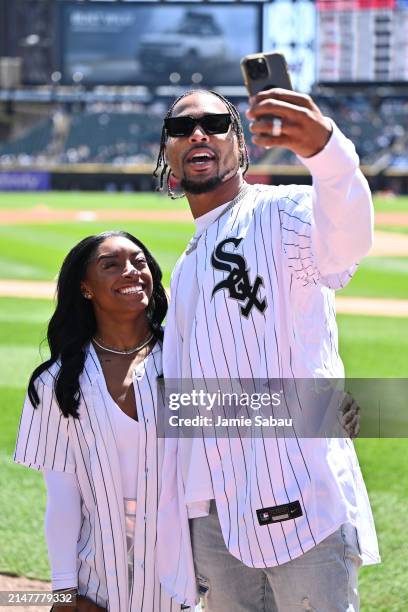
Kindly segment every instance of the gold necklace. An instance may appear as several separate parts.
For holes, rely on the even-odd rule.
[[[108,352],[121,355],[130,355],[140,351],[141,350],[150,343],[154,336],[152,332],[145,341],[139,345],[131,349],[127,350],[120,350],[112,348],[102,344],[94,337],[92,339],[95,344],[102,349]]]
[[[251,186],[248,183],[244,182],[241,187],[237,195],[221,212],[211,223],[211,225],[214,223],[239,202],[240,202],[249,191]],[[188,255],[196,249],[199,241],[202,236],[208,228],[205,228],[200,234],[193,236],[186,248],[185,254]]]

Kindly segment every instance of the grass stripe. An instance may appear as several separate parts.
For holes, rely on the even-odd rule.
[[[0,193],[0,209],[26,209],[45,206],[54,209],[85,210],[109,210],[117,208],[133,210],[137,209],[168,210],[185,210],[188,205],[185,199],[172,200],[163,194],[151,193],[130,193],[82,192],[55,192],[11,193]]]
[[[46,206],[53,209],[88,210],[100,210],[116,208],[129,209],[140,209],[151,208],[155,210],[184,210],[189,206],[184,198],[179,200],[171,200],[167,195],[148,192],[138,193],[74,192],[62,192],[4,193],[0,194],[0,209],[25,209],[40,206]],[[408,197],[404,196],[392,197],[385,197],[375,194],[374,199],[375,210],[379,212],[399,212],[408,211]]]
[[[111,229],[125,229],[143,241],[158,261],[163,271],[165,284],[169,284],[171,272],[185,245],[189,240],[194,231],[191,223],[140,223],[106,222],[104,223],[69,223],[61,224],[6,226],[0,227],[0,274],[3,278],[20,279],[51,280],[55,278],[68,251],[86,236]]]

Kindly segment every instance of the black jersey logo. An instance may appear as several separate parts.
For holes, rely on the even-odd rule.
[[[248,273],[249,272],[245,258],[241,255],[222,250],[224,246],[230,243],[237,249],[243,238],[227,238],[219,243],[214,250],[211,259],[212,266],[218,270],[229,272],[229,276],[217,284],[212,291],[212,298],[217,291],[224,289],[228,289],[230,298],[247,303],[240,306],[242,315],[247,317],[254,306],[262,313],[265,309],[267,304],[264,298],[261,302],[257,296],[259,288],[264,285],[262,277],[257,276],[253,285],[251,285]]]

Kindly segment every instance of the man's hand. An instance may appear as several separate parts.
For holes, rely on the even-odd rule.
[[[359,412],[360,408],[354,399],[353,396],[348,393],[346,393],[341,406],[340,410],[341,418],[341,422],[342,426],[347,433],[349,437],[353,439],[357,437],[360,431],[360,417]]]
[[[268,148],[273,146],[286,148],[303,157],[312,157],[323,149],[329,140],[332,130],[332,125],[329,119],[323,115],[310,96],[287,90],[276,88],[260,92],[250,99],[250,106],[246,114],[251,121],[250,128],[253,135],[252,142],[258,146]],[[279,118],[281,122],[281,128],[275,124],[275,129],[273,130],[274,125],[273,118]],[[275,133],[280,131],[280,135],[273,135]]]

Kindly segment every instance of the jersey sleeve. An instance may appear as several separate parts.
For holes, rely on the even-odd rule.
[[[312,188],[305,186],[293,186],[285,189],[285,193],[279,197],[278,204],[283,251],[286,258],[288,267],[298,281],[305,286],[311,284],[321,284],[331,289],[337,290],[342,288],[349,282],[357,268],[358,264],[354,264],[344,271],[333,274],[322,274],[316,261],[312,238],[313,211],[312,202]]]
[[[81,526],[81,495],[76,475],[67,473],[45,470],[44,475],[47,491],[47,505],[45,519],[45,532],[52,575],[52,590],[73,588],[78,586],[77,557],[77,543],[79,539]]]
[[[37,470],[48,470],[75,473],[75,459],[69,435],[69,419],[63,416],[56,400],[52,383],[45,382],[40,376],[35,383],[40,402],[36,408],[33,407],[27,393],[25,399],[20,421],[15,450],[13,458],[15,462]]]

